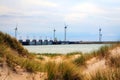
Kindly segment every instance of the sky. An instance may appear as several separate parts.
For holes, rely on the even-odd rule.
[[[67,32],[67,40],[72,41],[98,41],[99,39],[99,28],[103,29],[102,30],[102,41],[107,41],[120,40],[120,0],[0,0],[0,31],[10,34],[11,36],[15,36],[15,29],[16,25],[18,29],[17,32],[17,39],[28,39],[26,38],[33,39],[47,39],[53,39],[53,32],[54,28],[56,31],[55,35],[58,40],[64,40],[64,29],[65,25],[69,25],[67,27],[66,34]]]

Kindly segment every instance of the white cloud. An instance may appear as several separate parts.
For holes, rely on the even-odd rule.
[[[116,8],[106,9],[106,14],[104,14],[104,17],[108,20],[116,21],[120,21],[120,7],[118,8]]]
[[[10,8],[6,6],[0,6],[0,14],[5,14],[10,12],[14,12],[15,10]]]
[[[98,6],[94,4],[90,3],[80,3],[82,4],[77,5],[72,8],[73,10],[73,11],[85,13],[90,14],[100,14],[106,12]]]
[[[120,21],[120,15],[119,15],[120,14],[120,7],[107,7],[107,6],[98,5],[94,3],[90,3],[90,2],[83,2],[83,3],[80,3],[74,6],[71,8],[71,13],[66,14],[65,19],[66,21],[69,21],[72,22],[75,21],[75,22],[79,22],[79,21],[87,21],[90,20],[90,17],[92,17],[91,19],[95,23],[96,22],[97,23],[98,21],[101,22],[101,20],[100,19],[106,20],[106,21],[119,22]],[[97,22],[96,19],[98,19]],[[100,19],[97,18],[100,18]],[[93,18],[93,19],[92,18]],[[95,20],[94,20],[95,19]]]
[[[74,21],[75,22],[84,21],[88,19],[90,15],[91,16],[95,16],[105,13],[104,9],[102,9],[96,5],[91,3],[86,3],[88,2],[84,3],[86,2],[82,3],[81,3],[72,7],[71,8],[70,12],[72,13],[67,13],[65,16],[65,21],[73,22]]]
[[[22,1],[24,5],[37,6],[50,7],[56,7],[58,5],[56,3],[50,2],[46,0],[47,1],[43,0],[22,0]]]
[[[51,29],[47,30],[46,29],[52,25],[53,26],[52,28],[56,27],[57,32],[62,32],[64,29],[64,22],[69,25],[69,31],[74,33],[79,32],[84,32],[83,34],[85,33],[90,34],[91,31],[93,31],[93,35],[95,31],[99,25],[103,25],[100,27],[105,27],[106,29],[104,30],[108,31],[106,30],[113,32],[114,30],[114,33],[119,32],[118,27],[114,27],[120,25],[120,7],[119,2],[120,0],[89,0],[81,1],[75,0],[77,1],[71,0],[62,0],[58,1],[52,0],[17,0],[19,1],[11,0],[6,0],[2,1],[2,0],[0,2],[0,16],[1,14],[0,21],[0,25],[4,25],[2,26],[4,27],[5,24],[12,25],[18,23],[21,29],[26,31],[27,34],[27,32],[34,33],[42,32],[47,32]],[[114,28],[118,28],[117,29],[115,32]],[[112,34],[110,34],[110,36],[115,36]],[[111,32],[106,32],[106,34],[109,33]],[[3,28],[2,28],[0,27],[2,30]],[[14,2],[14,6],[13,4]]]
[[[84,21],[85,17],[86,19],[87,14],[83,13],[72,13],[65,15],[65,21],[70,22],[75,22]]]

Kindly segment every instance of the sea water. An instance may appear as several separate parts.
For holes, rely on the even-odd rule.
[[[90,52],[96,50],[98,50],[100,47],[106,45],[104,44],[68,44],[64,45],[34,45],[24,46],[29,52],[38,53],[57,53],[64,54],[74,52],[84,52],[82,53]]]

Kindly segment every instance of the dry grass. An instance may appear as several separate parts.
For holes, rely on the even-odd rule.
[[[0,63],[7,62],[7,65],[13,69],[14,71],[16,66],[20,66],[23,69],[29,72],[46,72],[47,74],[48,80],[120,80],[120,55],[114,56],[109,56],[110,54],[110,50],[115,48],[118,46],[120,46],[120,44],[117,44],[109,46],[104,46],[99,49],[99,50],[91,52],[84,54],[80,52],[76,52],[70,53],[66,55],[64,55],[65,57],[65,61],[59,62],[54,62],[59,55],[59,57],[63,57],[63,55],[59,54],[40,54],[38,58],[41,60],[43,60],[43,63],[39,62],[40,61],[35,61],[35,55],[29,54],[27,50],[25,50],[22,46],[16,39],[11,37],[7,34],[0,32]],[[99,71],[96,72],[96,74],[92,74],[88,76],[82,74],[81,66],[87,65],[86,64],[86,62],[94,57],[97,58],[106,60],[106,61],[108,68],[107,70]],[[51,57],[49,58],[54,60],[50,62],[45,62],[43,56]],[[75,55],[80,55],[79,57],[72,59],[72,62],[70,58],[74,56]],[[60,58],[62,59],[64,58]]]
[[[28,71],[29,72],[33,72],[42,71],[43,73],[44,69],[44,65],[38,62],[31,59],[18,56],[15,55],[10,53],[9,51],[9,54],[6,54],[6,61],[9,67],[10,67],[14,70],[15,67],[19,65],[20,67]]]
[[[5,34],[1,32],[0,33],[0,44],[2,44],[2,46],[6,46],[9,47],[14,50],[18,52],[19,52],[20,55],[24,56],[28,56],[28,51],[22,47],[22,45],[14,38],[7,34]]]
[[[13,38],[7,34],[5,34],[1,32],[0,33],[0,58],[1,62],[4,61],[2,62],[7,62],[7,65],[13,69],[13,71],[15,67],[19,65],[20,67],[30,72],[43,71],[44,71],[43,67],[41,66],[44,66],[40,63],[34,60],[34,55],[28,53],[28,51],[24,49],[22,45],[14,38]]]
[[[90,77],[87,77],[86,80],[120,80],[120,68],[115,68],[117,69],[111,69],[103,71],[100,71],[96,72],[96,74],[95,75],[91,74]]]
[[[82,75],[81,77],[80,72],[76,66],[70,63],[63,63],[65,62],[57,64],[53,62],[48,62],[50,63],[47,63],[46,67],[48,75],[48,80],[82,80]]]

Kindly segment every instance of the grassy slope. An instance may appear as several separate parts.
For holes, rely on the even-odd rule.
[[[15,70],[15,67],[18,66],[19,66],[24,69],[30,72],[42,71],[41,64],[38,62],[34,60],[34,56],[31,54],[25,49],[23,47],[16,39],[12,37],[7,34],[5,34],[1,32],[0,33],[0,62],[1,64],[5,63],[14,70]]]

